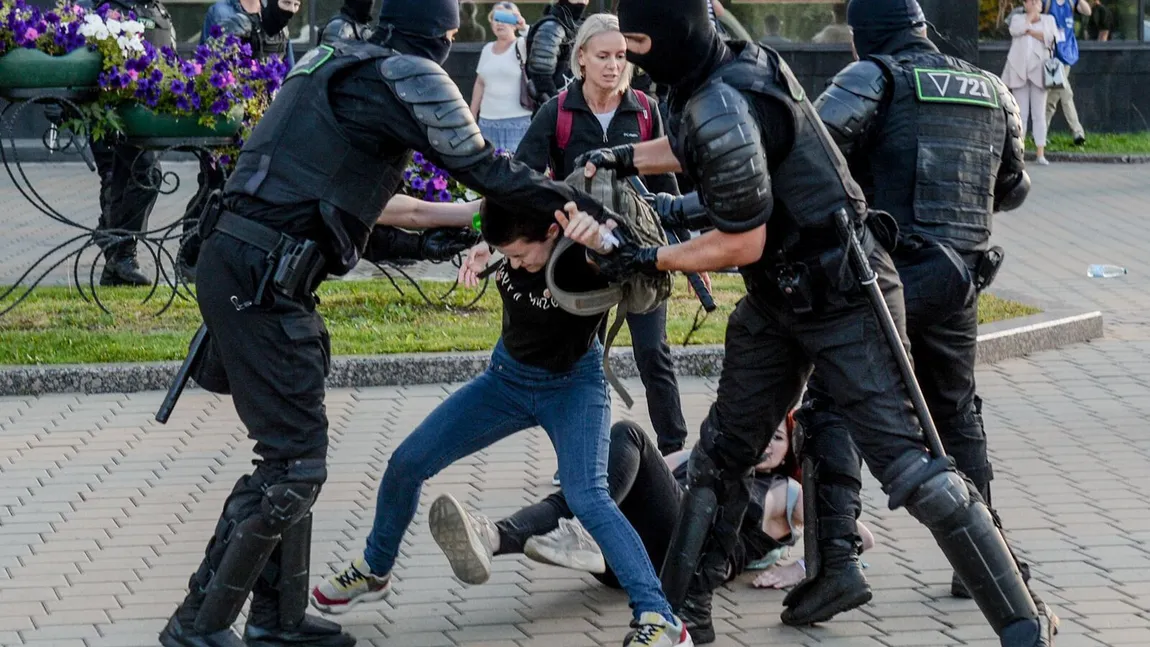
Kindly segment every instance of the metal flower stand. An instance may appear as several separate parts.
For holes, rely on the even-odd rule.
[[[0,317],[20,304],[56,268],[70,264],[71,282],[82,298],[111,314],[100,298],[97,271],[104,255],[96,254],[84,268],[85,251],[134,240],[146,251],[154,266],[151,288],[141,297],[144,303],[157,303],[156,316],[167,310],[176,298],[194,298],[187,283],[186,267],[194,265],[200,238],[194,233],[199,216],[211,193],[223,187],[227,175],[215,162],[213,151],[233,143],[230,137],[133,137],[123,138],[124,143],[154,153],[149,163],[142,154],[137,159],[146,167],[132,172],[133,180],[138,186],[170,196],[180,187],[180,178],[175,172],[162,170],[159,161],[171,152],[189,153],[199,162],[198,189],[186,207],[182,217],[169,224],[140,232],[133,232],[117,229],[98,229],[95,217],[90,223],[77,222],[57,210],[33,184],[20,158],[14,131],[22,116],[34,106],[42,106],[50,124],[40,141],[49,153],[78,156],[93,173],[96,169],[85,127],[72,130],[65,125],[85,118],[80,106],[97,96],[97,89],[49,88],[0,88],[0,95],[10,102],[0,113],[0,162],[22,196],[38,211],[71,231],[72,235],[43,254],[11,285],[0,289]]]

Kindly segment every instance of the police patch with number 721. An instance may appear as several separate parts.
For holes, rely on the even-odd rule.
[[[999,96],[989,79],[984,74],[941,69],[923,69],[915,68],[916,93],[918,100],[924,102],[951,103],[996,108],[1000,107]]]

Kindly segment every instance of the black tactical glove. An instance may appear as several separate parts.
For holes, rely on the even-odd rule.
[[[448,261],[473,246],[479,241],[480,234],[471,228],[460,228],[448,227],[427,230],[420,235],[420,256],[427,260],[438,262]]]
[[[630,145],[622,145],[613,147],[594,150],[583,154],[576,159],[575,168],[583,167],[589,163],[599,169],[607,169],[616,171],[616,176],[620,178],[640,174],[634,165],[634,147]]]
[[[600,274],[612,282],[621,282],[637,274],[645,274],[653,276],[659,276],[660,272],[657,267],[657,254],[659,247],[642,247],[631,241],[623,241],[620,246],[607,254],[601,254],[589,250],[590,257],[600,269]]]

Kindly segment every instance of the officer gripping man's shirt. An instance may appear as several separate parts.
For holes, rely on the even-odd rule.
[[[989,506],[992,474],[974,378],[978,313],[977,292],[992,280],[1002,253],[989,247],[992,212],[1019,207],[1030,188],[1023,161],[1022,124],[1012,95],[997,77],[957,58],[942,55],[926,37],[924,17],[917,3],[853,0],[847,14],[859,60],[840,72],[814,105],[862,185],[870,206],[894,215],[901,235],[892,256],[904,285],[908,332],[918,380],[947,453]],[[810,542],[818,544],[822,570],[787,598],[783,620],[791,625],[822,621],[866,602],[871,593],[856,559],[860,540],[855,522],[861,507],[861,472],[858,454],[849,438],[849,426],[815,379],[804,415],[806,472],[812,472],[817,490],[806,495],[816,501],[818,530],[810,532]],[[970,596],[957,572],[951,584],[954,595]]]
[[[377,30],[369,44],[347,41],[317,48],[301,59],[244,146],[224,190],[222,210],[209,212],[200,224],[204,239],[197,275],[197,297],[211,341],[195,379],[208,390],[232,394],[236,410],[255,443],[256,469],[236,482],[186,596],[159,636],[164,647],[204,647],[277,646],[348,647],[356,642],[336,624],[307,615],[311,509],[326,478],[327,422],[324,405],[324,380],[330,364],[330,340],[312,294],[326,274],[344,274],[357,264],[378,216],[399,187],[411,150],[418,150],[466,185],[543,219],[572,200],[583,208],[600,209],[594,201],[500,156],[483,139],[461,94],[441,67],[459,24],[457,0],[384,0]],[[250,594],[252,601],[243,640],[230,628]]]
[[[631,59],[659,83],[671,84],[669,138],[649,143],[601,150],[588,155],[589,165],[633,174],[685,170],[693,179],[717,229],[681,245],[641,248],[625,238],[618,250],[595,257],[608,276],[653,271],[711,271],[734,265],[740,267],[749,291],[729,318],[724,363],[716,400],[704,424],[690,463],[691,485],[681,515],[676,545],[662,571],[666,589],[688,580],[685,601],[674,590],[667,590],[698,643],[713,635],[710,616],[712,589],[721,584],[748,497],[745,477],[770,439],[762,430],[775,428],[794,404],[812,369],[845,418],[867,464],[883,485],[892,508],[903,507],[930,529],[1005,647],[1043,647],[1052,643],[1054,618],[1044,605],[1032,598],[1003,537],[984,503],[946,458],[925,452],[923,433],[899,371],[896,355],[859,283],[836,225],[836,213],[845,215],[873,269],[887,307],[905,344],[905,315],[901,284],[886,248],[894,244],[889,218],[870,214],[861,188],[850,177],[846,163],[793,74],[775,51],[748,43],[723,43],[708,22],[705,0],[620,0],[619,16]]]

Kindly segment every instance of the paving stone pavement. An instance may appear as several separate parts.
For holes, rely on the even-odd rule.
[[[1020,555],[1033,564],[1036,588],[1064,619],[1058,646],[1150,645],[1150,460],[1150,343],[1147,289],[1150,263],[1143,254],[1150,229],[1150,183],[1145,168],[1067,164],[1033,169],[1035,189],[1025,208],[998,218],[997,239],[1007,250],[1007,261],[996,288],[1103,311],[1108,320],[1105,339],[979,369],[995,471],[994,499]],[[189,391],[166,427],[151,421],[161,393],[0,398],[0,646],[35,645],[102,647],[151,645],[198,563],[222,502],[237,477],[249,470],[250,448],[228,399]],[[533,429],[450,467],[428,483],[397,569],[396,594],[377,608],[364,607],[339,619],[366,645],[385,647],[425,645],[618,645],[630,619],[624,597],[579,574],[511,558],[498,558],[491,583],[471,588],[456,581],[426,531],[426,505],[440,492],[451,492],[483,513],[498,517],[549,493],[555,459],[544,434]],[[761,645],[941,646],[998,644],[973,603],[947,597],[950,570],[927,533],[903,511],[891,512],[871,479],[863,518],[873,527],[879,546],[865,557],[876,598],[871,604],[817,628],[787,629],[778,620],[783,593],[751,590],[744,576],[718,594],[716,615],[720,646]],[[358,554],[373,517],[375,485],[397,443],[457,384],[333,391],[327,397],[332,430],[330,478],[316,507],[312,571],[316,580]],[[714,381],[692,377],[681,381],[688,423],[696,429],[713,397]],[[1128,266],[1130,276],[1106,281],[1086,279],[1085,266],[1096,261]],[[633,410],[615,413],[648,423],[641,397]]]

